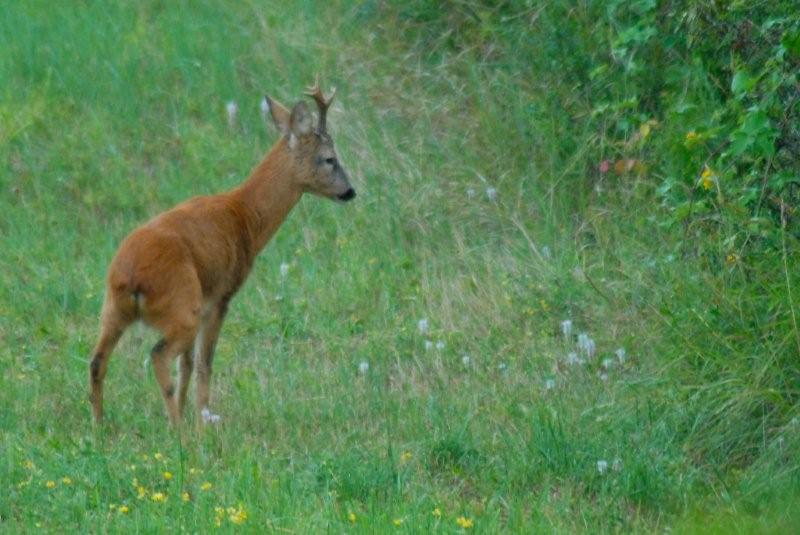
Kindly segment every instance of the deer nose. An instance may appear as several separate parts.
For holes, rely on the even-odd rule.
[[[338,199],[342,201],[349,201],[356,197],[356,193],[354,189],[351,186],[345,193],[338,195]]]

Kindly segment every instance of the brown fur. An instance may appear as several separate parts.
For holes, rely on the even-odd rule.
[[[244,183],[230,191],[210,196],[195,197],[159,215],[133,231],[123,240],[108,269],[105,298],[101,312],[100,333],[89,366],[90,397],[94,421],[102,420],[102,388],[110,354],[125,329],[138,319],[160,332],[162,337],[151,352],[152,363],[170,422],[176,425],[184,408],[191,372],[197,368],[197,412],[208,407],[211,368],[215,344],[230,300],[248,276],[256,256],[274,234],[305,191],[348,201],[354,195],[346,175],[338,164],[331,139],[323,129],[311,128],[311,116],[303,103],[298,103],[291,112],[275,101],[269,99],[273,121],[284,134]],[[170,364],[180,354],[178,400],[171,379]]]

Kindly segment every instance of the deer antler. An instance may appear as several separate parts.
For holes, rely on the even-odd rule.
[[[312,97],[315,101],[318,107],[319,113],[318,131],[321,133],[326,133],[326,117],[327,111],[336,94],[336,88],[332,89],[330,96],[326,99],[321,90],[319,84],[319,78],[317,75],[314,85],[305,91],[305,95]]]

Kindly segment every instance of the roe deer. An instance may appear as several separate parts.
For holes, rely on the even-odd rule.
[[[256,256],[271,238],[305,191],[340,201],[350,201],[356,194],[338,161],[332,140],[326,129],[326,113],[336,91],[325,99],[317,83],[305,93],[316,101],[319,113],[316,127],[307,105],[301,100],[290,111],[269,97],[265,97],[272,118],[282,136],[242,184],[229,191],[215,195],[194,197],[159,215],[133,231],[124,239],[109,266],[100,321],[100,332],[89,366],[90,397],[94,422],[102,421],[102,388],[110,354],[126,328],[138,319],[160,332],[161,338],[151,350],[152,364],[171,425],[176,426],[183,411],[192,369],[197,368],[196,405],[199,417],[208,415],[209,387],[214,349],[229,302],[249,274]],[[179,354],[180,360],[177,402],[169,366]]]

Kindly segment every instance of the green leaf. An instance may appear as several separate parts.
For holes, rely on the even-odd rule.
[[[757,79],[749,76],[745,71],[739,70],[734,75],[731,84],[731,90],[736,97],[740,98],[746,94],[755,86]]]
[[[781,37],[781,45],[786,52],[791,56],[800,57],[800,29],[794,28],[795,29],[786,30]]]

